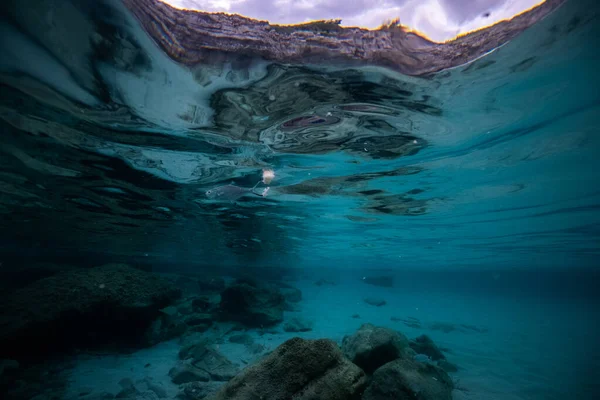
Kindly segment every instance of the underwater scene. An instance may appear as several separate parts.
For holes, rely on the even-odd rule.
[[[0,398],[10,400],[413,400],[591,400],[600,398],[600,5],[594,0],[511,1],[507,0],[345,1],[221,0],[3,0],[0,9]],[[446,22],[446,30],[424,22],[423,15]]]

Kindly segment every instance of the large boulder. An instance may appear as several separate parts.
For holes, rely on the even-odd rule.
[[[256,327],[273,325],[282,321],[285,304],[285,300],[283,296],[277,289],[267,285],[261,284],[248,280],[239,280],[231,286],[225,289],[221,294],[220,311],[220,315],[222,319],[236,321],[240,322],[248,326]]]
[[[398,359],[387,364],[376,370],[372,377],[370,384],[363,394],[362,400],[387,400],[391,399],[432,400],[452,400],[452,395],[453,383],[447,373],[437,366],[408,359]]]
[[[377,327],[371,324],[363,324],[357,332],[352,335],[344,337],[342,344],[342,349],[346,357],[369,374],[373,373],[376,369],[387,363],[403,356],[405,351],[408,347],[408,339],[400,333],[391,329],[383,327]]]
[[[222,388],[214,395],[207,398],[211,400],[245,400],[258,399],[281,400],[351,400],[360,398],[361,393],[366,384],[366,377],[363,371],[344,357],[338,346],[333,341],[324,339],[314,340],[306,340],[299,338],[292,338],[281,345],[258,363],[245,369]]]
[[[93,347],[107,343],[135,345],[140,343],[140,338],[153,322],[160,314],[159,310],[167,306],[180,295],[180,291],[171,283],[154,274],[135,269],[123,264],[109,264],[100,267],[67,271],[47,278],[41,279],[11,293],[1,301],[0,312],[0,355],[26,358],[34,355],[43,357],[45,353],[73,346]]]

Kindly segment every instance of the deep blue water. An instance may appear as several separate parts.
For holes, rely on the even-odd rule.
[[[40,19],[52,3],[43,1],[29,11],[8,1],[0,25],[0,271],[7,292],[54,273],[38,265],[55,264],[57,270],[122,261],[157,273],[236,276],[242,274],[294,284],[304,292],[303,314],[316,322],[308,338],[329,337],[336,340],[359,327],[349,316],[359,311],[362,320],[405,330],[410,336],[425,332],[455,350],[457,363],[467,366],[458,375],[469,390],[456,399],[592,399],[599,394],[598,303],[600,244],[600,72],[598,6],[595,2],[573,0],[504,46],[471,63],[427,77],[408,77],[381,68],[321,69],[251,60],[239,67],[189,69],[172,62],[116,3],[113,18],[90,14],[79,20],[68,15],[86,15],[82,8],[65,6],[46,20]],[[251,188],[267,167],[276,173],[266,197],[245,196],[235,201],[212,201],[204,193],[227,184]],[[98,57],[88,39],[98,29],[119,31],[108,56]],[[442,332],[430,327],[437,321],[486,327],[486,333]],[[92,381],[116,383],[112,374],[92,376],[75,369],[74,388]],[[375,288],[360,281],[364,276],[393,276],[393,288]],[[413,315],[424,321],[422,330],[392,324],[389,318]],[[387,307],[365,309],[361,299],[370,294],[387,298]],[[322,277],[339,283],[333,289],[316,288],[312,283]],[[137,62],[125,51],[133,46]],[[68,29],[78,29],[81,35],[68,35]]]

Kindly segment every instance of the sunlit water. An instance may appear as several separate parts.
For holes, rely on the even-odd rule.
[[[497,399],[593,398],[597,391],[597,299],[593,294],[600,251],[600,122],[600,77],[598,8],[595,3],[572,1],[510,43],[465,66],[426,77],[407,77],[382,69],[316,69],[248,60],[220,69],[186,69],[168,60],[129,17],[99,19],[97,27],[117,41],[90,45],[60,32],[61,20],[54,21],[56,35],[45,36],[29,15],[10,14],[1,23],[0,96],[0,264],[6,269],[38,261],[96,264],[115,260],[147,265],[160,272],[251,271],[269,276],[289,273],[304,292],[303,312],[315,319],[315,329],[305,337],[340,337],[356,330],[362,321],[392,326],[412,336],[425,332],[454,351],[463,385],[471,391],[457,393],[458,398]],[[276,171],[267,197],[245,196],[233,202],[208,200],[204,192],[228,184],[251,188],[267,167]],[[373,288],[360,282],[362,275],[381,271],[398,276],[396,289]],[[486,326],[487,333],[426,331],[436,321]],[[361,298],[370,295],[387,296],[387,308],[365,308]],[[419,317],[426,326],[417,329],[391,322],[390,317]],[[324,275],[340,282],[336,289],[317,289],[310,283]],[[95,29],[82,20],[80,28],[86,32]],[[358,311],[361,322],[348,318]]]

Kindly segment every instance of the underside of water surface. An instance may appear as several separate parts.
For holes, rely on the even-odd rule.
[[[0,360],[0,397],[14,399],[226,399],[305,400],[462,399],[525,400],[598,398],[600,242],[600,31],[598,3],[590,0],[547,1],[516,17],[445,43],[435,43],[394,23],[376,30],[340,27],[334,20],[296,26],[278,25],[234,15],[179,10],[157,0],[8,0],[0,4]]]

